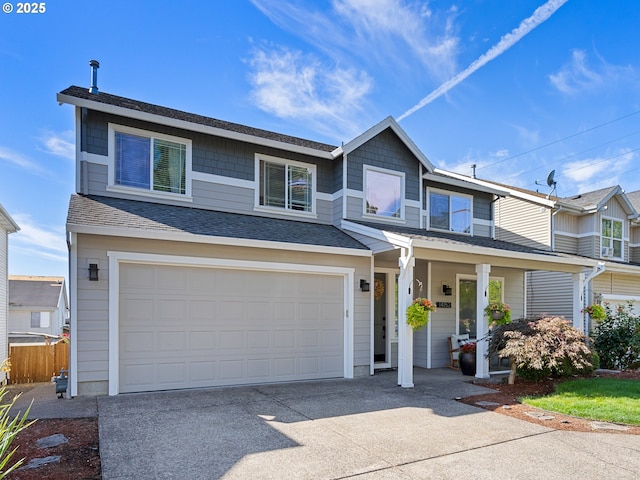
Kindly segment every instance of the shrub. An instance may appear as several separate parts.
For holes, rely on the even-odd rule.
[[[640,367],[640,317],[632,313],[632,303],[613,309],[610,304],[605,303],[606,318],[596,326],[592,334],[594,340],[593,345],[600,358],[600,363],[603,368],[612,368],[627,369]]]
[[[593,356],[586,344],[586,338],[584,334],[572,326],[569,321],[559,317],[532,319],[520,319],[507,325],[497,327],[493,330],[489,346],[489,354],[496,354],[501,357],[506,357],[510,359],[512,367],[512,373],[509,380],[513,384],[516,369],[523,378],[536,381],[549,376],[559,377],[572,375],[576,373],[590,373],[593,368],[591,361]]]

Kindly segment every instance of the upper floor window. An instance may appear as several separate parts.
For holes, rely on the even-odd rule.
[[[457,194],[434,190],[430,190],[428,195],[429,203],[429,228],[453,232],[471,234],[472,218],[472,197],[460,194]]]
[[[297,162],[265,157],[260,159],[258,176],[259,180],[259,196],[258,205],[282,209],[294,212],[305,212],[312,213],[314,209],[315,173],[317,168],[313,165],[308,165]]]
[[[622,221],[606,218],[602,218],[601,243],[601,248],[602,246],[601,256],[610,256],[618,258],[622,258],[623,234],[623,225]]]
[[[365,197],[364,214],[396,219],[403,219],[404,173],[366,166],[364,168],[364,191]]]
[[[111,185],[136,188],[156,193],[166,193],[182,195],[188,195],[190,190],[188,182],[191,165],[191,144],[189,140],[153,133],[127,127],[115,126],[110,126],[110,134],[112,138],[113,152],[113,169]]]

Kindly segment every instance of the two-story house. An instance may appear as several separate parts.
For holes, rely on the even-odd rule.
[[[377,368],[398,367],[398,383],[405,387],[413,386],[413,367],[441,367],[449,364],[447,337],[460,331],[482,339],[488,328],[483,314],[491,282],[493,293],[511,305],[515,316],[526,314],[526,272],[533,270],[558,271],[572,275],[574,291],[582,291],[582,269],[595,267],[597,261],[527,245],[496,240],[495,201],[510,193],[503,187],[483,185],[438,172],[397,123],[389,117],[340,147],[236,124],[75,86],[58,93],[58,102],[75,106],[76,142],[76,192],[70,200],[67,227],[70,256],[71,354],[71,395],[86,395],[355,376],[373,374]],[[417,295],[430,298],[439,305],[427,327],[414,333],[405,323],[405,308]],[[489,376],[484,342],[478,343],[478,376]],[[574,313],[583,307],[576,300]]]
[[[64,277],[59,277],[12,275],[9,278],[9,309],[8,326],[10,343],[24,343],[44,341],[46,337],[60,337],[67,322],[69,309],[66,288],[66,283]]]
[[[8,235],[16,232],[20,229],[17,224],[0,203],[0,362],[5,360],[8,356],[7,324],[8,318]],[[6,373],[0,370],[0,382],[6,381]]]
[[[639,222],[640,192],[627,193],[618,185],[563,198],[507,186],[479,179],[469,179],[480,185],[506,188],[510,194],[496,200],[496,238],[545,250],[577,255],[598,261],[597,265],[589,269],[585,264],[583,300],[584,304],[607,302],[613,306],[633,303],[636,313],[640,313],[640,226]],[[588,319],[574,310],[574,278],[568,273],[539,270],[527,273],[526,311],[532,315],[547,314],[564,316],[583,328],[588,333],[593,326]]]

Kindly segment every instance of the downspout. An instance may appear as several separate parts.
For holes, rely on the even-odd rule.
[[[550,243],[550,247],[552,252],[555,252],[555,215],[561,211],[563,209],[561,205],[559,208],[552,213],[551,218],[551,226],[550,224],[551,229],[550,236],[551,234]]]

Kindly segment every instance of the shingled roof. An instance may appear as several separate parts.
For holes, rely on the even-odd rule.
[[[10,307],[40,308],[47,310],[57,308],[64,279],[63,277],[25,276],[9,276],[9,303]]]
[[[314,223],[232,213],[138,201],[96,196],[72,195],[67,218],[68,228],[73,232],[73,226],[103,227],[138,231],[184,233],[214,237],[233,238],[363,250],[369,250],[365,246],[334,226]]]
[[[150,114],[191,123],[220,129],[298,146],[327,152],[331,152],[338,147],[322,143],[287,135],[203,116],[153,104],[118,96],[100,91],[97,95],[90,93],[87,88],[76,86],[72,86],[60,92],[59,96],[73,97],[79,99]]]

